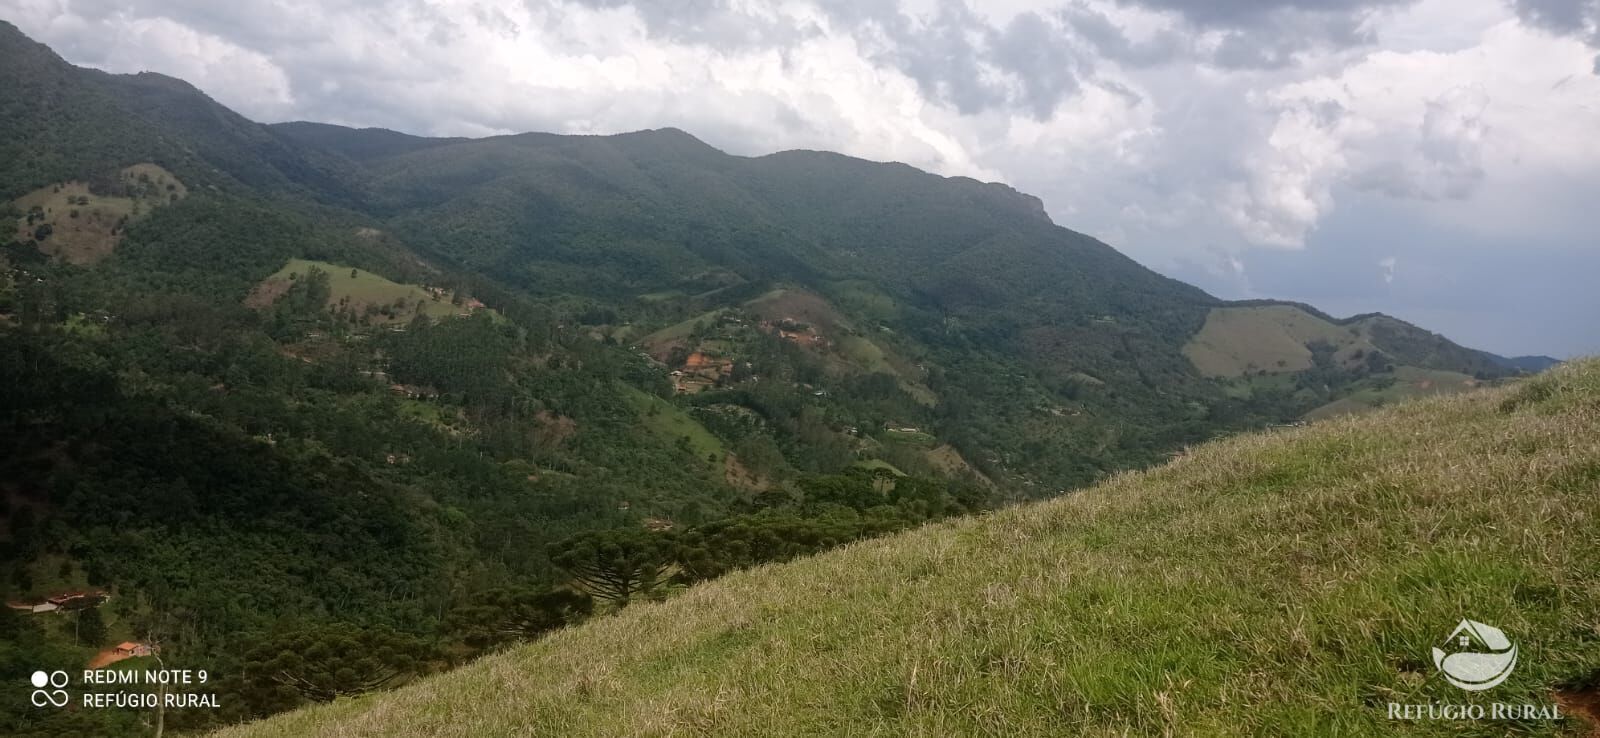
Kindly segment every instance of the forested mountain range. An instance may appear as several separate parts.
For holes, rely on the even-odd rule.
[[[178,729],[236,720],[395,684],[551,628],[735,569],[1013,501],[1059,494],[1222,434],[1368,407],[1415,394],[1454,391],[1542,368],[1541,358],[1500,359],[1383,315],[1334,319],[1293,303],[1229,303],[1146,269],[1103,243],[1052,223],[1037,199],[1004,186],[810,150],[731,157],[674,128],[598,137],[528,133],[480,139],[437,139],[312,123],[255,124],[175,78],[81,70],[0,22],[0,384],[0,535],[8,610],[0,615],[0,661],[8,673],[43,663],[77,664],[118,639],[157,643],[168,661],[222,674],[223,709],[170,716]],[[5,684],[0,733],[118,732],[148,719],[143,713],[28,713],[20,679]],[[68,592],[92,594],[67,613],[29,614],[22,607]]]

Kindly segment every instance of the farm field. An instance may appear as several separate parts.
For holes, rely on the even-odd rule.
[[[479,307],[473,300],[460,305],[453,304],[450,294],[442,290],[434,291],[419,286],[397,283],[368,271],[326,262],[292,258],[285,266],[262,282],[249,299],[252,304],[268,304],[289,289],[295,280],[304,277],[314,269],[322,271],[328,275],[331,292],[328,303],[330,309],[351,310],[373,322],[384,323],[399,323],[408,321],[418,313],[437,319],[469,314]]]

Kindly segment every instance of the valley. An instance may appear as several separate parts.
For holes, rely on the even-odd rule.
[[[1053,223],[1038,199],[1007,186],[811,150],[736,157],[673,127],[610,135],[523,134],[443,139],[309,122],[256,124],[174,77],[80,69],[0,21],[0,242],[0,584],[17,607],[0,611],[0,664],[7,673],[80,666],[131,643],[120,669],[158,655],[167,669],[209,670],[218,708],[172,710],[161,718],[172,733],[352,734],[513,732],[526,709],[556,716],[576,734],[726,733],[783,723],[812,732],[970,730],[1160,732],[1177,704],[1204,725],[1325,725],[1300,712],[1252,718],[1208,705],[1293,682],[1340,706],[1334,728],[1371,727],[1325,661],[1236,680],[1206,663],[1309,654],[1309,635],[1265,598],[1288,581],[1314,589],[1318,614],[1415,593],[1392,582],[1417,573],[1391,558],[1421,545],[1409,523],[1349,528],[1352,500],[1417,511],[1460,544],[1414,566],[1433,574],[1471,554],[1469,522],[1509,494],[1522,514],[1588,515],[1580,427],[1595,371],[1542,357],[1499,358],[1380,313],[1338,319],[1300,303],[1227,301],[1148,269],[1101,241]],[[152,730],[147,710],[32,711],[22,679],[0,685],[0,734],[131,735]],[[1514,562],[1546,557],[1527,597],[1591,600],[1590,547],[1558,530],[1546,550],[1504,528],[1483,539]],[[1530,457],[1550,463],[1529,489],[1483,487],[1456,513],[1430,487],[1447,461],[1416,455],[1451,431],[1479,478],[1505,481]],[[1550,606],[1517,625],[1578,655],[1539,666],[1549,682],[1587,679],[1574,624]],[[1378,455],[1374,439],[1412,422],[1416,433],[1393,459]],[[1367,627],[1411,646],[1424,625],[1378,619]],[[32,605],[91,590],[108,598],[47,613]],[[1383,642],[1348,652],[1373,664],[1406,659]],[[772,692],[739,691],[721,673],[767,680]],[[482,697],[512,693],[520,703],[478,716]],[[1260,630],[1232,650],[1195,643]],[[1228,587],[1232,599],[1205,601],[1200,583]],[[1206,614],[1200,629],[1171,619],[1188,608]],[[1400,690],[1411,662],[1375,682]],[[1353,536],[1366,547],[1344,559],[1336,542]],[[1491,567],[1472,587],[1510,576]],[[1109,648],[1120,631],[1145,639]]]
[[[1530,655],[1494,697],[1526,717],[1494,725],[1528,735],[1587,735],[1597,662],[1586,617],[1600,597],[1600,550],[1581,523],[1597,515],[1594,410],[1600,391],[1600,366],[1590,360],[1511,387],[1418,402],[1283,432],[1249,434],[1195,448],[1169,465],[1116,478],[1065,498],[929,526],[777,567],[731,574],[664,603],[640,606],[372,699],[335,703],[222,732],[221,736],[475,735],[551,725],[570,736],[633,735],[1058,734],[1459,734],[1458,721],[1394,721],[1390,704],[1454,704],[1461,692],[1423,674],[1429,648],[1458,621],[1463,604],[1507,627]]]

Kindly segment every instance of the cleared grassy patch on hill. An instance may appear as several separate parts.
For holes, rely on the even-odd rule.
[[[1420,396],[1457,393],[1476,388],[1482,383],[1472,377],[1462,373],[1402,366],[1396,368],[1393,375],[1367,380],[1348,396],[1314,409],[1305,415],[1306,420],[1319,420],[1350,413],[1362,412],[1385,405]]]
[[[1582,722],[1389,721],[1386,703],[1549,703],[1558,689],[1592,689],[1600,677],[1600,541],[1593,528],[1600,511],[1600,365],[1589,361],[1506,388],[1403,404],[1364,416],[1208,444],[1157,470],[1119,475],[1081,494],[854,545],[816,558],[736,573],[663,603],[642,605],[388,694],[315,708],[224,732],[228,736],[387,735],[1161,735],[1578,734]],[[1464,616],[1497,625],[1523,653],[1512,677],[1488,693],[1469,694],[1444,683],[1429,656]]]
[[[16,221],[13,237],[20,243],[35,242],[42,253],[79,265],[93,264],[110,255],[130,223],[158,208],[187,196],[187,188],[178,178],[158,165],[143,162],[121,169],[114,184],[98,186],[112,191],[92,192],[89,183],[78,181],[63,182],[37,189],[11,203],[23,216]]]
[[[938,439],[928,433],[918,430],[895,428],[884,429],[881,437],[885,442],[900,443],[927,448],[932,448],[938,443]]]
[[[715,325],[722,315],[728,312],[726,308],[719,308],[682,321],[654,332],[640,339],[638,343],[651,352],[664,355],[675,343],[683,341],[701,325]]]
[[[295,279],[303,278],[315,268],[328,274],[331,293],[328,302],[328,308],[338,310],[351,310],[372,322],[385,323],[402,323],[410,320],[419,312],[435,319],[469,314],[477,307],[470,304],[453,304],[451,293],[442,290],[434,291],[420,286],[398,283],[368,271],[325,262],[293,258],[281,269],[263,281],[247,299],[247,304],[260,307],[270,304],[290,288]],[[377,312],[368,312],[369,306]]]
[[[821,334],[832,336],[855,332],[855,325],[825,298],[806,289],[783,287],[774,289],[745,303],[744,307],[760,319],[771,321],[789,321],[808,324]]]
[[[792,321],[810,326],[828,341],[831,346],[819,352],[843,364],[834,368],[841,373],[886,373],[896,376],[902,389],[922,404],[932,406],[938,397],[920,381],[919,373],[913,365],[865,335],[827,300],[821,296],[806,290],[793,288],[778,288],[745,304],[747,308],[759,318],[770,321]]]
[[[1321,340],[1337,348],[1334,359],[1346,364],[1357,350],[1372,351],[1372,345],[1355,330],[1335,324],[1290,305],[1214,307],[1208,315],[1203,327],[1182,350],[1204,376],[1231,377],[1261,370],[1271,373],[1300,371],[1312,367],[1312,353],[1305,344]]]
[[[706,459],[715,458],[715,463],[721,464],[726,452],[722,442],[702,425],[676,405],[630,386],[619,385],[630,403],[638,410],[642,425],[666,441],[673,443],[686,438],[690,448],[698,457]]]
[[[866,319],[876,321],[887,321],[900,316],[900,307],[893,298],[885,294],[868,280],[845,280],[829,284],[829,291],[843,308]]]
[[[993,485],[991,481],[969,463],[956,448],[948,444],[942,444],[925,452],[925,456],[940,473],[953,477],[972,476],[987,485]]]
[[[738,357],[742,355],[741,341],[748,341],[756,332],[780,335],[823,361],[827,371],[834,376],[880,373],[893,375],[902,389],[921,404],[932,407],[939,399],[921,380],[921,369],[862,333],[825,298],[809,290],[780,286],[738,306],[717,308],[657,330],[637,340],[637,344],[657,360],[668,361],[675,350],[709,352],[719,357]],[[721,337],[714,338],[695,335],[698,330]]]
[[[871,470],[881,470],[886,471],[896,476],[906,476],[905,473],[888,461],[873,458],[856,461],[851,466]]]
[[[847,335],[840,338],[837,343],[839,354],[857,370],[872,373],[877,372],[895,375],[900,387],[918,402],[930,407],[937,403],[938,396],[917,378],[918,371],[904,360],[889,353],[876,343],[860,335]]]

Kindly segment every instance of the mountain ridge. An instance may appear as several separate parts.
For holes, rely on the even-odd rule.
[[[1150,270],[1098,240],[1052,223],[1038,199],[1010,187],[825,152],[792,150],[748,158],[723,153],[678,128],[595,136],[525,133],[476,139],[419,137],[393,131],[297,122],[261,126],[231,112],[185,82],[155,74],[115,75],[72,67],[7,25],[7,48],[47,68],[53,85],[113,98],[112,116],[139,121],[130,131],[119,124],[104,162],[162,161],[197,193],[216,188],[247,199],[260,198],[387,236],[366,246],[372,261],[351,266],[392,270],[413,260],[441,266],[568,309],[613,311],[622,323],[669,324],[784,284],[799,284],[840,305],[877,307],[857,319],[902,353],[941,366],[958,390],[1000,399],[978,387],[996,368],[969,361],[975,349],[1023,370],[1023,384],[1011,390],[1048,409],[1068,399],[1085,407],[1059,421],[1081,437],[1107,432],[1114,416],[1132,413],[1161,440],[1114,434],[1117,460],[1072,473],[1074,484],[1114,467],[1159,459],[1142,448],[1204,438],[1191,407],[1212,406],[1211,416],[1282,421],[1338,398],[1361,377],[1324,375],[1285,398],[1256,386],[1219,388],[1200,379],[1183,352],[1215,307],[1241,306]],[[1402,321],[1361,315],[1340,320],[1301,305],[1338,326],[1376,320],[1395,363],[1489,377],[1518,373],[1523,365],[1462,347]],[[946,419],[952,433],[976,434],[964,442],[968,456],[1001,456],[992,449],[1008,431],[971,416]],[[41,186],[94,172],[81,163],[52,181],[41,174],[7,178]],[[683,288],[696,283],[728,290],[729,303]],[[1060,452],[1067,456],[1105,445],[1085,443]],[[1430,351],[1405,350],[1406,341],[1427,341]],[[1011,402],[1014,421],[1027,412],[1021,402]]]
[[[1523,373],[1406,322],[1364,315],[1336,322],[1311,308],[1230,303],[1144,267],[1104,242],[1053,223],[1034,198],[1006,186],[818,151],[730,156],[675,128],[597,137],[535,133],[448,140],[311,123],[258,125],[174,78],[80,70],[6,25],[0,32],[0,188],[0,256],[0,498],[0,590],[28,603],[69,592],[106,591],[111,603],[85,612],[86,636],[10,610],[0,611],[0,656],[17,667],[79,669],[105,641],[160,641],[165,665],[212,670],[224,709],[168,714],[170,730],[202,730],[416,679],[564,626],[662,598],[698,582],[941,520],[1083,489],[1225,435],[1502,383]],[[28,711],[24,694],[0,700],[0,732],[130,732],[142,723],[138,711]]]

